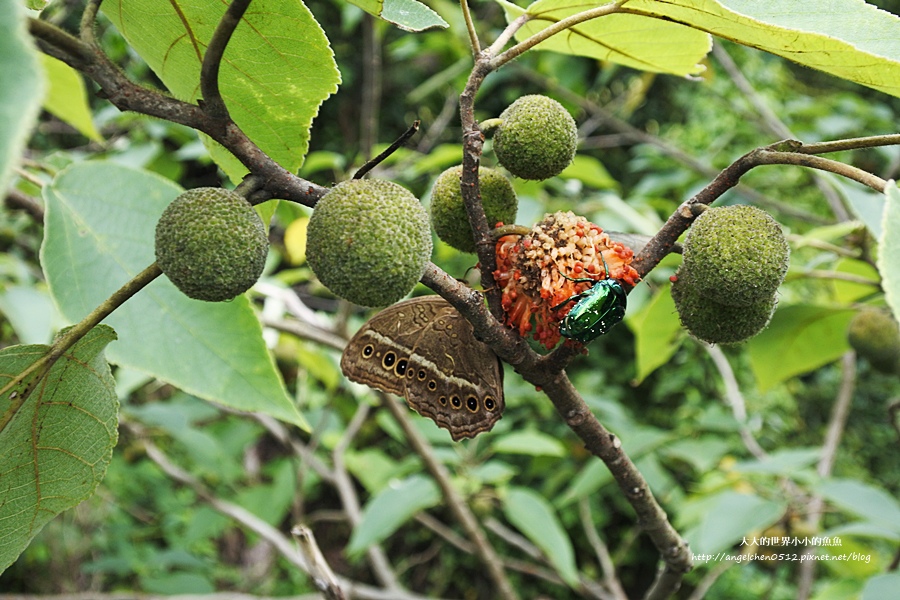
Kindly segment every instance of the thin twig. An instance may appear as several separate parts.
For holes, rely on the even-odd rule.
[[[817,467],[817,474],[824,479],[831,475],[842,436],[846,426],[856,386],[856,354],[849,350],[841,359],[841,384],[834,402]],[[806,600],[810,596],[814,582],[816,561],[801,561],[797,596],[798,600]],[[807,507],[807,525],[813,530],[818,529],[824,509],[824,499],[818,494],[811,498]],[[811,545],[804,550],[804,555],[815,551]]]
[[[607,546],[600,537],[594,524],[589,497],[584,497],[579,500],[579,514],[583,529],[588,540],[596,555],[603,574],[603,584],[615,600],[629,600],[616,574],[615,565],[611,557]]]
[[[620,133],[634,142],[651,145],[667,156],[705,177],[712,179],[720,172],[706,162],[695,157],[668,141],[642,130],[619,118],[610,110],[575,93],[551,78],[536,73],[530,69],[515,65],[516,69],[529,79],[550,89],[568,101],[578,105],[587,113],[593,116],[611,129]],[[795,217],[809,223],[827,224],[832,221],[769,197],[746,185],[739,183],[733,189],[754,204],[776,210],[782,214]]]
[[[839,280],[880,288],[881,284],[880,280],[875,280],[850,273],[835,271],[816,270],[806,270],[801,272],[803,276],[818,279],[822,279]]]
[[[712,50],[713,54],[728,74],[734,84],[761,117],[764,128],[777,137],[788,138],[793,138],[794,135],[787,126],[768,105],[734,62],[723,45],[719,43],[715,43]],[[813,181],[822,193],[836,218],[840,221],[849,220],[850,216],[842,197],[836,190],[831,182],[818,173],[812,173]]]
[[[896,145],[900,145],[900,134],[886,134],[880,135],[845,139],[833,141],[810,143],[804,143],[792,151],[807,154],[820,154],[843,151]]]
[[[734,373],[724,353],[720,347],[704,343],[702,345],[712,359],[721,377],[725,387],[725,402],[731,408],[733,416],[738,423],[740,436],[747,450],[755,457],[760,460],[768,459],[768,453],[760,446],[747,425],[747,415],[745,402]]]
[[[44,207],[37,199],[13,187],[11,187],[7,192],[5,203],[8,208],[23,210],[37,223],[43,223],[44,213]]]
[[[252,0],[233,0],[219,21],[210,40],[202,60],[200,75],[200,85],[202,97],[202,108],[214,119],[229,119],[228,111],[220,91],[219,80],[219,72],[224,53],[233,34]]]
[[[516,600],[518,597],[503,569],[502,562],[481,528],[478,521],[453,484],[446,468],[434,455],[433,448],[412,424],[406,407],[393,400],[385,394],[379,392],[379,397],[403,430],[412,448],[422,459],[427,470],[441,489],[443,498],[454,517],[460,524],[474,546],[475,552],[482,562],[496,589],[498,597],[508,600]]]
[[[195,104],[184,102],[134,83],[107,57],[99,50],[44,20],[29,19],[29,32],[38,42],[41,50],[85,74],[100,86],[99,96],[105,98],[122,111],[132,111],[190,127],[206,134],[230,151],[252,173],[265,182],[265,191],[268,197],[259,199],[279,198],[311,206],[329,190],[292,174],[266,154],[230,119],[215,118]]]
[[[766,148],[759,151],[755,157],[758,165],[790,165],[801,166],[834,173],[863,184],[883,194],[886,186],[886,181],[871,173],[841,162],[809,154],[796,152],[793,148],[790,152],[782,152]]]
[[[475,27],[468,4],[468,0],[460,0],[460,5],[461,11],[467,30],[473,55],[477,55],[482,51]]]
[[[387,148],[377,156],[364,164],[353,176],[353,179],[360,179],[375,167],[383,161],[406,143],[411,137],[417,133],[420,125],[420,120],[415,120],[412,125]]]
[[[492,59],[491,64],[492,69],[496,69],[519,56],[552,36],[568,29],[572,29],[577,25],[581,23],[618,12],[625,0],[619,0],[608,4],[581,12],[562,19],[543,29]],[[550,20],[546,17],[531,15],[529,20]]]
[[[97,46],[94,28],[97,16],[102,0],[89,0],[86,5],[82,14],[80,25],[79,34],[82,41],[91,46]]]
[[[336,577],[321,551],[310,528],[304,525],[296,525],[291,529],[291,533],[298,542],[298,549],[310,568],[310,575],[315,585],[325,596],[327,600],[343,600],[347,599]]]
[[[147,455],[168,477],[190,488],[213,508],[224,515],[231,518],[269,542],[287,561],[309,574],[309,566],[293,542],[278,530],[245,509],[237,505],[219,498],[210,492],[201,481],[174,463],[151,441],[144,436],[139,425],[125,421],[125,425],[131,428],[144,438],[143,446]],[[340,588],[347,590],[349,597],[370,600],[426,600],[425,597],[398,589],[384,590],[365,585],[339,576]]]
[[[359,126],[359,133],[360,155],[368,161],[371,157],[372,151],[378,139],[379,112],[381,103],[382,87],[382,64],[381,49],[375,17],[368,13],[364,13],[360,25],[362,29],[362,38],[361,51],[363,64],[362,73]],[[358,172],[354,179],[363,177]]]
[[[742,176],[755,167],[763,165],[793,165],[809,167],[831,172],[856,180],[880,192],[884,191],[886,182],[880,178],[855,167],[829,159],[796,152],[804,144],[795,140],[785,140],[771,145],[755,149],[739,158],[723,170],[705,187],[693,197],[680,205],[663,226],[644,248],[641,252],[636,255],[632,264],[642,279],[670,252],[678,237],[688,228],[699,213],[694,208],[698,205],[709,205],[738,184]]]
[[[351,523],[355,528],[361,521],[361,510],[358,498],[352,481],[344,465],[343,454],[367,418],[371,407],[366,403],[360,405],[341,437],[332,454],[332,459],[334,464],[335,486],[341,498],[342,503]],[[386,554],[378,544],[373,544],[367,549],[366,553],[375,575],[383,586],[389,590],[399,591],[402,589]]]

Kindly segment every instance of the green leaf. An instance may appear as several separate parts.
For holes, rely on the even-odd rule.
[[[536,456],[562,457],[566,455],[565,447],[558,439],[536,430],[526,430],[515,432],[498,437],[491,446],[494,452],[500,454],[518,454]]]
[[[807,372],[834,361],[849,349],[846,333],[849,322],[855,312],[850,309],[840,309],[811,305],[796,305],[778,308],[768,328],[747,343],[751,366],[761,391],[765,391],[793,376]]]
[[[114,382],[103,354],[105,346],[115,339],[115,332],[109,327],[99,324],[62,356],[24,402],[13,395],[20,385],[5,389],[0,399],[0,537],[0,573],[9,566],[47,522],[63,511],[90,497],[104,476],[117,440],[117,401]],[[12,383],[16,376],[24,373],[49,352],[49,345],[12,346],[0,351],[0,387]]]
[[[889,573],[876,575],[867,580],[862,592],[860,600],[882,600],[893,597],[900,588],[900,574],[896,573]]]
[[[733,467],[734,471],[745,473],[754,473],[776,475],[791,476],[795,475],[800,471],[812,465],[818,461],[822,452],[821,448],[793,448],[776,451],[769,455],[763,460],[754,460],[738,462]]]
[[[693,439],[680,439],[666,445],[661,451],[667,457],[677,458],[691,465],[697,472],[704,473],[711,470],[731,448],[731,443],[717,436],[708,435]]]
[[[94,126],[82,77],[73,69],[61,61],[42,53],[41,61],[49,86],[48,92],[44,102],[44,108],[49,112],[70,125],[89,139],[99,142],[104,140]]]
[[[277,526],[287,517],[297,493],[297,484],[294,464],[289,460],[281,460],[275,467],[271,483],[262,484],[256,483],[240,491],[235,498],[235,502],[272,526]]]
[[[662,18],[686,25],[738,43],[767,51],[798,63],[895,96],[900,95],[900,18],[860,0],[820,0],[811,11],[809,3],[778,0],[629,0],[623,4],[623,8],[640,14]],[[673,53],[679,47],[668,43],[668,47]]]
[[[429,7],[415,0],[349,0],[351,4],[358,6],[370,14],[395,25],[401,29],[416,32],[431,28],[445,28],[449,27],[448,23],[439,15]]]
[[[417,471],[422,468],[414,456],[401,463],[395,460],[379,449],[368,448],[357,451],[349,450],[345,454],[344,460],[348,471],[356,477],[369,493],[373,494],[382,490],[392,479],[400,477],[411,471]]]
[[[537,493],[527,488],[514,487],[510,489],[504,501],[504,513],[509,521],[542,551],[564,581],[572,587],[578,586],[578,575],[572,543],[549,502]]]
[[[870,285],[838,279],[828,280],[828,282],[833,291],[834,300],[841,305],[848,305],[873,295],[879,293],[878,285]],[[867,262],[850,258],[841,258],[834,267],[834,272],[858,276],[876,282],[880,281],[881,277],[877,269]]]
[[[645,305],[640,312],[628,316],[625,321],[635,336],[636,383],[640,383],[655,370],[668,362],[680,345],[681,326],[670,291],[671,286],[666,286]]]
[[[881,226],[881,234],[879,238],[879,253],[877,261],[878,268],[883,278],[882,283],[886,300],[896,318],[900,319],[900,192],[895,182],[889,181],[885,191],[885,203]]]
[[[150,374],[199,397],[246,411],[261,412],[303,427],[308,427],[285,389],[263,340],[261,327],[247,298],[242,295],[229,302],[211,303],[188,299],[163,276],[148,285],[105,320],[119,331],[120,341],[109,349],[109,360]],[[178,186],[152,173],[104,162],[75,163],[62,171],[44,190],[46,205],[45,236],[41,250],[41,260],[50,290],[62,314],[71,321],[79,321],[112,293],[154,261],[154,227],[165,206],[182,191]]]
[[[597,189],[617,189],[620,185],[610,174],[601,162],[597,159],[593,157],[576,154],[571,164],[563,170],[560,176],[564,178],[576,179],[588,186]]]
[[[687,535],[692,551],[696,553],[710,554],[725,550],[755,531],[763,530],[778,520],[784,512],[784,505],[760,497],[754,494],[744,494],[729,490],[704,500],[703,518],[698,527]]]
[[[323,101],[337,91],[340,77],[328,39],[308,8],[297,0],[256,0],[235,31],[224,54],[219,75],[220,90],[232,119],[260,148],[289,171],[297,172],[308,149],[310,126]],[[176,98],[195,103],[200,97],[199,77],[202,60],[214,30],[226,8],[226,3],[143,0],[122,0],[104,7],[105,13]],[[207,143],[213,157],[233,181],[239,181],[247,170],[218,145]]]
[[[441,497],[438,487],[431,479],[420,475],[414,475],[404,480],[388,486],[371,499],[363,510],[359,524],[353,530],[346,552],[352,556],[357,556],[371,546],[385,539],[407,521],[421,511],[439,504]]]
[[[822,535],[832,537],[851,536],[869,538],[884,539],[895,543],[900,541],[900,532],[894,532],[889,529],[884,528],[882,524],[863,520],[850,523],[830,528],[822,533]]]
[[[0,190],[6,190],[13,167],[18,164],[29,135],[38,117],[44,86],[37,54],[30,37],[26,31],[24,11],[21,6],[21,0],[0,0],[0,14],[5,15],[0,21]]]
[[[877,524],[894,533],[900,533],[900,502],[885,491],[856,480],[848,479],[834,479],[823,482],[817,489],[818,492],[829,501],[843,510]]]
[[[21,342],[28,344],[34,344],[47,343],[51,341],[55,323],[58,319],[55,306],[47,290],[43,287],[39,287],[19,285],[10,285],[0,290],[0,310],[7,319]]]
[[[628,14],[614,14],[585,22],[551,37],[537,45],[536,49],[588,57],[620,64],[645,71],[668,73],[681,76],[697,74],[705,69],[700,63],[711,49],[711,40],[707,34],[675,23]],[[527,11],[506,0],[497,0],[506,13],[507,22],[511,22],[526,12],[532,17],[516,34],[516,40],[521,41],[564,18],[601,5],[602,3],[585,4],[574,0],[539,0],[528,7]]]
[[[631,14],[614,14],[582,23],[543,42],[537,48],[607,60],[642,70],[683,75],[699,73],[703,68],[699,64],[709,49],[709,39],[703,32],[778,55],[798,63],[896,96],[900,95],[900,18],[859,0],[823,0],[811,11],[806,3],[773,0],[627,0],[621,8]],[[539,0],[524,10],[504,0],[498,0],[504,8],[509,22],[525,12],[533,17],[515,36],[519,41],[563,18],[600,5],[596,3],[586,5],[575,0]]]
[[[612,474],[603,462],[599,460],[591,460],[580,470],[563,493],[553,502],[559,507],[564,507],[581,498],[591,495],[608,483],[613,481]]]
[[[873,237],[879,238],[881,234],[881,221],[884,213],[885,195],[868,188],[863,188],[854,182],[849,183],[837,178],[839,188],[846,200],[849,208],[856,218],[863,222]]]

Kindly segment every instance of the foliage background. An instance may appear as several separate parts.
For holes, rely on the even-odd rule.
[[[127,589],[159,594],[233,590],[273,596],[311,592],[311,583],[267,544],[215,510],[195,490],[172,481],[145,452],[148,439],[219,497],[231,501],[284,530],[301,521],[311,525],[330,565],[339,573],[367,582],[373,578],[358,536],[377,538],[405,586],[438,597],[491,597],[487,582],[459,576],[481,572],[476,558],[435,536],[433,520],[453,522],[398,428],[371,392],[343,381],[334,350],[269,329],[267,339],[290,391],[316,433],[302,437],[304,460],[279,440],[272,425],[231,413],[125,368],[116,369],[123,425],[108,474],[95,496],[51,522],[0,580],[2,592],[40,594]],[[697,547],[739,550],[741,535],[823,535],[855,522],[877,523],[879,516],[857,505],[866,492],[881,490],[873,506],[889,519],[900,491],[898,456],[897,376],[878,373],[861,359],[850,376],[843,332],[830,338],[813,369],[763,386],[747,347],[723,349],[745,400],[751,433],[775,459],[764,465],[749,455],[727,403],[723,371],[709,351],[680,332],[662,346],[668,360],[653,372],[639,371],[641,320],[679,262],[672,256],[630,297],[629,322],[596,341],[568,372],[603,423],[621,438],[678,529]],[[533,51],[489,78],[478,97],[479,119],[490,118],[524,93],[546,93],[565,103],[580,124],[579,164],[568,175],[539,184],[515,181],[520,198],[519,223],[531,224],[545,212],[572,209],[608,229],[652,234],[677,205],[742,153],[782,138],[714,53],[699,81],[649,74],[581,58]],[[576,597],[559,582],[575,564],[583,578],[603,577],[588,521],[599,532],[629,596],[641,594],[656,571],[658,555],[636,526],[632,513],[603,468],[587,455],[542,395],[509,371],[506,378],[507,412],[493,433],[459,446],[425,420],[415,421],[489,530],[501,554],[533,564],[545,577],[511,573],[526,597]],[[326,186],[347,178],[367,158],[420,118],[424,130],[379,168],[377,175],[404,184],[427,203],[430,184],[443,169],[460,162],[457,98],[471,66],[465,30],[454,2],[428,2],[451,28],[412,34],[371,19],[350,3],[318,1],[307,3],[331,41],[343,82],[316,119],[301,176]],[[871,252],[871,240],[860,226],[825,228],[837,219],[811,172],[794,167],[757,168],[743,181],[757,193],[749,199],[771,212],[792,236],[792,267],[780,303],[854,306],[878,298],[871,288],[808,276],[811,270],[872,275],[866,266],[809,240]],[[189,188],[223,181],[193,130],[138,115],[123,114],[88,93],[92,121],[99,138],[45,112],[29,144],[28,167],[38,171],[101,158],[154,172]],[[805,142],[896,131],[899,100],[747,48],[717,41],[783,127]],[[8,206],[0,215],[2,345],[46,341],[61,322],[49,297],[38,260],[43,225],[32,213]],[[705,598],[797,598],[798,564],[789,562],[759,561],[733,566],[698,562],[679,598],[708,589]],[[315,280],[302,260],[300,226],[309,210],[282,202],[275,211],[273,251],[265,282],[290,289],[328,319],[344,309]],[[871,556],[871,562],[821,563],[813,598],[858,598],[871,578],[897,567],[900,532],[895,523],[880,533],[841,534],[845,548]],[[838,389],[848,375],[856,380],[852,408],[833,470],[834,478],[866,487],[824,489],[814,470]],[[363,505],[363,525],[351,526],[339,493],[308,461],[317,459],[336,470],[334,450],[349,441],[341,460]],[[364,508],[392,489],[392,481],[407,486],[401,502],[427,510],[427,517],[401,521],[395,532]],[[106,21],[101,23],[102,45],[134,80],[161,85]],[[900,172],[900,148],[889,147],[841,154],[838,158],[889,179]],[[536,495],[546,529],[559,525],[565,533],[554,547],[540,547],[519,525],[530,507],[528,493]],[[819,527],[805,522],[809,496],[785,494],[785,480],[805,491],[827,491],[829,510]],[[466,277],[474,259],[437,243],[434,261],[456,277]],[[476,21],[496,35],[505,24],[499,4],[475,4]],[[50,19],[75,30],[80,8],[62,2],[49,7]],[[265,317],[275,302],[266,287],[250,295]],[[855,184],[825,178],[848,198],[865,193]],[[38,186],[19,176],[15,186],[32,197],[40,197]],[[380,49],[379,62],[360,49],[360,40]],[[363,102],[364,95],[376,76],[377,102]],[[731,191],[719,203],[747,201],[749,197]],[[347,329],[363,323],[365,313],[353,311]],[[898,15],[900,2],[872,2]],[[603,108],[590,115],[585,103]]]

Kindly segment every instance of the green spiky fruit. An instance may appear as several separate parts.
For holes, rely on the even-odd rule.
[[[463,252],[475,253],[476,249],[464,204],[460,186],[462,166],[456,166],[446,170],[436,179],[432,192],[431,209],[432,226],[440,239],[451,246]],[[518,202],[515,192],[509,180],[496,170],[484,167],[479,167],[479,186],[483,206],[489,226],[494,227],[499,221],[509,225],[515,221]]]
[[[875,369],[887,373],[900,373],[900,329],[896,320],[885,310],[874,308],[866,308],[855,315],[848,328],[848,341],[858,354],[866,358]]]
[[[157,224],[155,236],[156,257],[158,266],[181,291],[191,298],[207,301],[223,301],[232,299],[250,288],[259,278],[264,268],[268,249],[267,229],[254,209],[241,195],[225,189],[205,187],[189,190],[179,196],[167,206]]]
[[[778,300],[774,295],[749,305],[738,307],[721,304],[708,298],[695,284],[690,274],[680,269],[671,289],[672,296],[682,324],[694,338],[713,344],[738,344],[758,334],[768,325]]]
[[[577,128],[573,118],[560,103],[543,95],[529,95],[521,97],[504,110],[499,117],[501,122],[493,138],[493,148],[499,162],[513,175],[528,180],[544,180],[559,174],[573,161],[577,144]]]
[[[783,280],[789,265],[790,250],[780,225],[766,212],[753,206],[737,205],[734,206],[710,208],[695,220],[684,242],[684,269],[688,270],[696,286],[706,298],[728,306],[746,306],[769,301]]]
[[[409,293],[421,277],[431,255],[432,245],[428,216],[418,199],[405,188],[385,180],[365,179],[340,182],[319,200],[308,224],[306,258],[313,271],[322,283],[338,296],[363,306],[385,306],[400,300]]]

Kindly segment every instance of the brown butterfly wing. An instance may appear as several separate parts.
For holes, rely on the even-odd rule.
[[[465,438],[471,438],[484,431],[489,431],[501,417],[505,405],[502,386],[502,370],[499,360],[489,347],[475,338],[471,324],[448,303],[442,301],[442,308],[421,334],[410,356],[407,368],[407,400],[413,409],[436,422],[438,426],[447,429],[455,441]]]
[[[410,353],[421,333],[437,314],[439,305],[424,298],[416,298],[392,305],[372,317],[349,341],[342,354],[341,369],[350,380],[399,396],[406,396],[406,367]]]
[[[502,370],[499,360],[487,346],[475,338],[470,324],[448,303],[438,296],[427,296],[401,302],[379,313],[363,326],[349,342],[342,355],[341,368],[349,379],[391,393],[405,397],[411,408],[449,431],[454,440],[473,437],[483,431],[489,431],[501,416],[504,406],[502,383]]]

